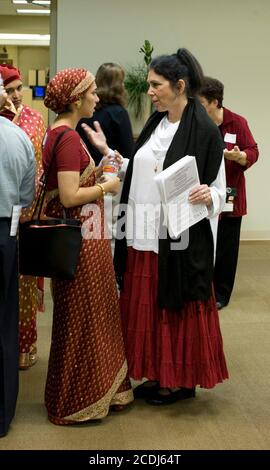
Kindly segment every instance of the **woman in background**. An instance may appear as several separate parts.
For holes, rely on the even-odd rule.
[[[8,96],[8,102],[4,109],[2,109],[0,115],[8,119],[25,131],[34,146],[36,162],[36,191],[43,171],[41,159],[41,145],[45,130],[45,126],[44,121],[40,113],[34,109],[22,104],[23,93],[22,89],[23,85],[22,78],[19,70],[12,66],[1,63],[0,71],[5,89]],[[44,279],[30,276],[26,276],[20,275],[19,282],[19,337],[20,345],[19,368],[24,370],[29,368],[35,364],[37,360],[37,323],[36,318],[38,310],[44,311]],[[21,221],[23,222],[31,218],[35,205],[35,200],[30,207],[22,210]]]
[[[115,63],[104,63],[99,68],[96,75],[97,93],[100,101],[97,106],[92,118],[84,118],[79,121],[76,129],[85,143],[90,153],[96,164],[99,164],[103,156],[96,147],[91,144],[84,131],[81,125],[83,122],[93,128],[93,122],[98,121],[106,137],[108,146],[113,150],[117,149],[123,157],[129,159],[132,153],[134,141],[133,140],[131,125],[128,113],[125,108],[126,104],[126,91],[124,85],[124,80],[125,76],[124,71],[121,66]]]
[[[79,121],[76,129],[85,143],[96,164],[101,163],[102,155],[94,145],[92,145],[87,136],[87,129],[83,126],[86,124],[95,130],[94,122],[98,121],[106,137],[107,144],[113,152],[116,148],[124,158],[121,170],[122,180],[134,147],[134,143],[129,115],[125,107],[127,94],[124,85],[125,74],[123,68],[119,65],[115,63],[104,63],[99,68],[96,75],[97,93],[100,100],[94,113],[92,118],[85,118]],[[116,223],[118,214],[117,207],[120,201],[122,185],[117,195],[113,196],[109,195],[105,197],[105,210],[108,229],[108,235],[111,239],[112,252],[114,252]]]

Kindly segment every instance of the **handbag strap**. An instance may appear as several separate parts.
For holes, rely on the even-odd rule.
[[[38,212],[37,219],[39,220],[41,215],[42,207],[43,209],[44,200],[46,192],[46,189],[52,165],[56,152],[56,148],[65,133],[69,132],[72,129],[66,129],[58,135],[54,143],[51,154],[51,158],[48,167],[47,172],[44,171],[40,179],[41,186],[40,186],[37,199],[36,202],[33,213],[32,214],[31,220],[33,220],[34,216],[38,208]]]

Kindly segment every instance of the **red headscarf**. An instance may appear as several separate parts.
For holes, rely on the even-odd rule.
[[[46,95],[44,101],[45,106],[58,114],[64,111],[67,105],[78,100],[81,94],[87,90],[93,82],[95,78],[89,71],[83,68],[68,68],[58,72],[48,84],[46,90]]]
[[[0,64],[0,73],[2,77],[4,86],[8,85],[9,83],[15,80],[22,80],[21,75],[19,69],[7,64]]]

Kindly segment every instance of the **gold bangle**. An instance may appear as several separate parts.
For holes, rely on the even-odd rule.
[[[102,192],[102,197],[103,199],[106,194],[106,192],[103,185],[99,183],[96,183],[95,187],[96,185]]]

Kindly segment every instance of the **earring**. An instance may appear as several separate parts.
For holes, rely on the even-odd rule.
[[[80,109],[81,105],[81,100],[77,100],[75,103],[76,108],[79,109]]]

